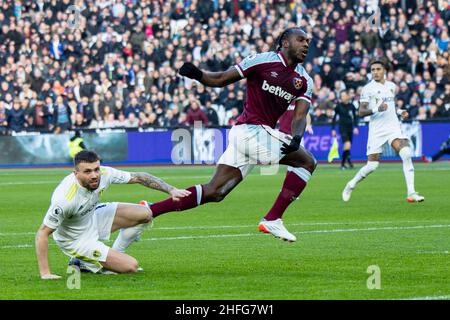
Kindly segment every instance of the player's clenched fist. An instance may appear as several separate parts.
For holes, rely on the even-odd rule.
[[[285,143],[284,142],[281,148],[281,153],[283,154],[287,154],[298,150],[300,146],[300,144],[302,137],[298,135],[297,135],[293,137],[289,145],[288,145]]]
[[[193,64],[189,62],[187,62],[183,64],[179,71],[179,74],[186,77],[200,81],[202,77],[203,73],[202,71]]]

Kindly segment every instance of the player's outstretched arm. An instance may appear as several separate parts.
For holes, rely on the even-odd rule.
[[[35,240],[36,252],[38,263],[40,275],[41,279],[45,280],[52,279],[60,279],[62,276],[54,275],[50,271],[48,260],[48,239],[50,235],[54,230],[42,224],[38,230],[36,236]]]
[[[128,184],[133,184],[137,183],[152,189],[158,190],[167,193],[171,195],[174,200],[178,200],[191,194],[191,192],[187,190],[178,189],[170,185],[163,180],[150,174],[143,172],[139,172],[135,173],[131,173],[131,178]]]
[[[198,81],[207,86],[214,87],[223,87],[235,82],[241,80],[242,78],[237,70],[234,66],[225,71],[221,72],[215,72],[203,71],[198,68],[193,64],[189,62],[185,62],[179,71],[179,74]]]

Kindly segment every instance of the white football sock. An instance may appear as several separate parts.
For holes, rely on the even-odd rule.
[[[408,196],[414,193],[415,193],[414,180],[414,169],[411,157],[411,151],[410,147],[403,147],[399,152],[399,156],[400,156],[403,162],[403,170],[405,178],[407,189],[407,194]]]
[[[380,162],[376,161],[368,161],[366,165],[361,168],[350,182],[348,183],[351,188],[355,188],[356,184],[358,183],[365,178],[372,172],[376,170]]]
[[[140,224],[133,227],[120,229],[119,235],[118,236],[114,242],[112,248],[120,252],[124,253],[127,248],[135,241],[139,238],[143,231],[148,225],[148,223],[143,223],[145,224]]]

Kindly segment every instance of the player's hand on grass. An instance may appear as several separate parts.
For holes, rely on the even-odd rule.
[[[179,71],[179,74],[186,77],[200,81],[202,77],[203,73],[202,71],[193,64],[189,62],[187,62],[183,64]]]
[[[190,191],[183,189],[178,189],[174,188],[169,192],[172,197],[173,200],[175,201],[179,201],[180,199],[190,195],[191,193]]]
[[[293,137],[289,145],[288,145],[285,143],[284,142],[281,148],[281,153],[284,154],[289,154],[289,153],[297,151],[299,149],[302,136],[297,135]]]
[[[61,279],[62,277],[58,275],[52,274],[43,274],[45,275],[41,275],[41,279],[44,280],[54,280]]]

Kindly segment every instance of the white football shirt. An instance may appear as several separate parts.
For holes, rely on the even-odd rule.
[[[91,191],[81,186],[73,173],[65,177],[52,194],[51,204],[43,220],[43,224],[52,229],[56,229],[52,236],[56,241],[68,244],[86,237],[83,236],[95,234],[95,227],[93,221],[93,215],[99,199],[102,193],[112,184],[127,184],[131,178],[130,172],[121,171],[110,167],[100,166],[101,174],[99,187],[95,190]]]
[[[360,102],[368,102],[369,104],[368,108],[373,109],[378,108],[383,102],[387,104],[388,108],[382,112],[378,112],[370,116],[369,128],[370,134],[378,134],[378,132],[384,132],[400,129],[400,123],[397,116],[395,103],[396,85],[390,81],[385,81],[384,84],[373,80],[364,86],[361,93]]]

